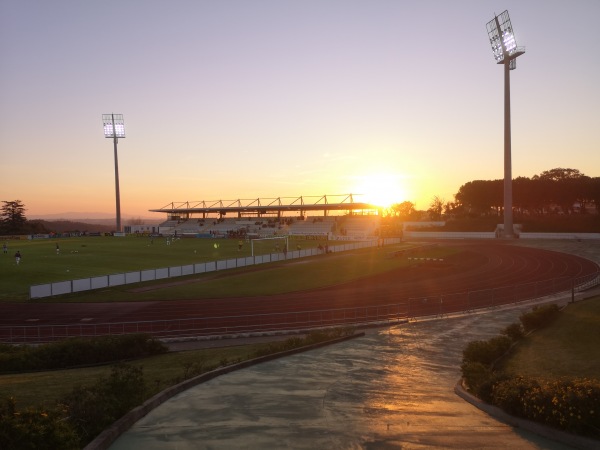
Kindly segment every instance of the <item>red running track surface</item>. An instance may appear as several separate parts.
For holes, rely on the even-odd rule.
[[[476,296],[469,297],[470,306],[465,304],[465,293],[493,289],[497,304],[512,302],[511,286],[529,283],[542,287],[550,285],[552,279],[581,277],[597,273],[599,269],[596,263],[573,255],[500,243],[462,241],[443,245],[457,248],[459,252],[445,260],[443,264],[419,264],[347,283],[318,289],[260,297],[226,298],[120,303],[0,303],[0,326],[45,325],[134,322],[197,318],[216,318],[294,313],[301,311],[312,311],[403,304],[413,311],[404,311],[409,316],[433,314],[433,299],[429,304],[426,298],[436,299],[436,310],[443,301],[445,313],[477,307]],[[346,257],[343,252],[326,256],[333,259]],[[535,287],[537,296],[545,294],[542,288]]]

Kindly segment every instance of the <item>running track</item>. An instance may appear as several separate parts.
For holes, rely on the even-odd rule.
[[[348,317],[348,310],[364,310],[365,320],[374,311],[398,318],[434,315],[442,311],[446,313],[499,305],[570,289],[573,278],[591,277],[600,270],[596,263],[573,255],[500,243],[462,241],[442,244],[460,249],[457,254],[440,264],[421,264],[340,285],[305,291],[261,297],[227,298],[121,303],[0,303],[0,341],[16,341],[20,332],[14,330],[27,328],[28,335],[36,328],[38,335],[47,334],[50,326],[69,325],[70,330],[78,329],[73,325],[84,325],[82,329],[96,323],[95,333],[103,334],[101,324],[110,324],[135,322],[138,330],[168,337],[174,325],[170,323],[168,332],[140,328],[139,322],[172,321],[178,319],[200,319],[203,328],[215,330],[227,328],[244,332],[290,328],[291,323],[307,323],[327,309],[327,324],[355,323],[356,316]],[[323,256],[333,259],[346,257],[346,252]],[[520,286],[517,293],[514,288],[515,284]],[[242,321],[246,328],[240,328]]]

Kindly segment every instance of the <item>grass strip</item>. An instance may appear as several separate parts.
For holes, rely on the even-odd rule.
[[[70,391],[77,385],[90,385],[101,376],[107,376],[110,372],[110,365],[92,367],[5,375],[0,376],[0,398],[9,397],[16,398],[18,407],[23,408],[36,405],[50,406]],[[256,352],[269,348],[270,343],[257,343],[246,345],[175,352],[132,361],[129,364],[143,366],[144,377],[156,392],[171,385],[173,380],[183,376],[193,368],[204,367],[215,367],[227,361],[243,361],[251,358]]]
[[[549,327],[536,331],[522,340],[504,363],[503,368],[507,373],[545,379],[557,379],[563,377],[575,377],[598,378],[600,373],[600,295],[567,306],[555,321]]]

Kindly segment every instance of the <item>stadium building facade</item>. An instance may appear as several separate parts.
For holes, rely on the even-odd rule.
[[[149,212],[165,213],[167,217],[158,227],[158,232],[163,235],[206,237],[268,237],[278,235],[305,235],[335,237],[347,236],[357,239],[365,239],[377,237],[382,209],[375,205],[355,200],[356,194],[265,198],[228,200],[173,202],[158,209],[153,209]],[[137,232],[132,225],[130,232]]]

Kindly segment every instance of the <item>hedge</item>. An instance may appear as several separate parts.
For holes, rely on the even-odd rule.
[[[88,365],[104,364],[117,361],[128,360],[167,352],[168,348],[159,341],[144,334],[130,334],[132,335],[111,336],[91,338],[74,338],[35,347],[27,346],[21,346],[17,347],[4,345],[0,347],[0,373],[35,371],[70,368]]]

